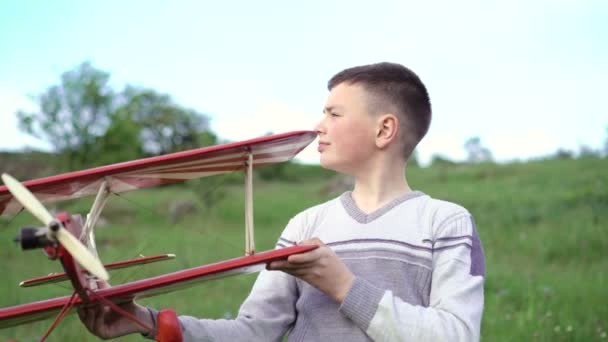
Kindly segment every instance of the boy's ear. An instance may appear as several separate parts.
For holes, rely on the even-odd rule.
[[[381,149],[386,148],[391,142],[397,138],[399,122],[398,118],[393,114],[385,114],[380,116],[379,117],[377,122],[376,145]]]

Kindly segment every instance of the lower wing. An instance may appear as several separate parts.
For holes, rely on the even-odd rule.
[[[96,291],[97,294],[116,303],[122,303],[130,300],[152,296],[170,292],[189,287],[201,282],[233,275],[258,272],[264,268],[267,263],[277,260],[286,259],[289,255],[301,253],[317,248],[318,246],[302,245],[262,252],[249,256],[241,257],[207,265],[200,266],[154,277],[114,286]],[[0,309],[0,329],[49,318],[57,314],[70,299],[70,296],[66,296]],[[84,304],[78,296],[74,301],[76,307]],[[98,302],[93,297],[89,303]]]

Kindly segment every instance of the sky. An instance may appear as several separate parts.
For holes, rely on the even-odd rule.
[[[236,141],[273,133],[313,128],[322,115],[328,78],[347,67],[384,61],[401,63],[415,71],[428,88],[434,112],[430,131],[418,147],[419,159],[426,164],[435,154],[455,160],[465,159],[464,141],[477,135],[498,161],[524,160],[549,155],[561,148],[577,151],[583,146],[600,149],[608,135],[608,84],[608,1],[542,1],[384,1],[151,1],[26,1],[0,3],[0,150],[17,150],[25,147],[49,149],[48,145],[18,131],[15,111],[37,109],[31,98],[59,82],[60,75],[85,61],[111,74],[111,86],[119,91],[127,84],[150,88],[170,95],[176,103],[210,116],[212,130],[222,139]],[[302,162],[316,162],[319,157],[314,143],[299,155]]]

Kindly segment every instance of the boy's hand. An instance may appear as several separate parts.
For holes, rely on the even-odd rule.
[[[79,318],[91,333],[103,339],[109,339],[133,333],[148,333],[142,327],[120,313],[113,310],[108,306],[102,303],[97,303],[96,305],[86,308],[82,307],[78,309]],[[120,305],[121,308],[137,317],[141,321],[151,326],[153,325],[152,319],[147,308],[141,306],[132,301]],[[98,282],[100,288],[104,288],[110,286],[106,283]]]
[[[289,256],[287,260],[274,261],[267,265],[267,269],[283,271],[301,279],[318,289],[341,304],[346,296],[352,285],[355,277],[352,273],[336,254],[318,238],[314,238],[309,240],[305,240],[299,243],[299,245],[316,245],[320,247],[308,252]]]
[[[114,338],[125,335],[135,333],[147,333],[141,327],[128,318],[113,310],[109,306],[99,303],[97,305],[87,308],[79,308],[78,312],[81,320],[91,333],[101,338],[106,339]],[[127,303],[120,305],[122,309],[134,315],[139,319],[150,324],[151,319],[147,309],[131,301]]]

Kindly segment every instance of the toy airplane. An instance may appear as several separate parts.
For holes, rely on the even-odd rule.
[[[252,185],[252,167],[289,161],[317,137],[314,131],[295,131],[238,142],[219,145],[115,164],[28,181],[22,184],[7,174],[1,175],[5,186],[0,186],[0,215],[14,214],[24,208],[43,223],[43,228],[24,228],[18,239],[23,249],[42,248],[49,259],[58,259],[66,272],[24,281],[20,286],[33,286],[65,280],[70,280],[75,292],[70,296],[59,297],[0,309],[0,329],[57,316],[41,340],[45,339],[67,313],[74,307],[98,304],[102,302],[148,329],[153,329],[121,309],[118,305],[131,300],[174,291],[204,281],[235,274],[258,272],[269,262],[314,249],[314,246],[296,246],[256,253],[254,242]],[[175,256],[169,254],[133,259],[102,265],[97,256],[94,234],[94,227],[110,194],[128,191],[230,172],[242,169],[245,173],[245,214],[246,256],[100,289],[99,285],[110,278],[107,270],[166,260]],[[63,212],[53,217],[42,204],[78,198],[97,194],[84,223],[79,215],[72,215]],[[181,341],[181,333],[176,313],[169,308],[160,312],[157,324],[157,341]]]

